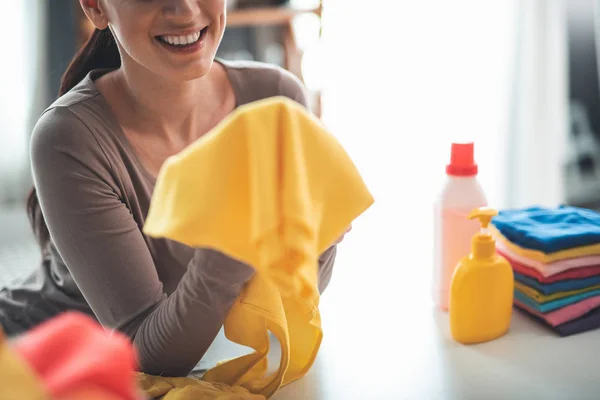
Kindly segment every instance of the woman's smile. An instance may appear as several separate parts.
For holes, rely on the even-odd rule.
[[[193,53],[200,50],[204,45],[209,26],[199,29],[177,33],[172,33],[156,36],[155,38],[162,47],[174,53],[185,54]]]

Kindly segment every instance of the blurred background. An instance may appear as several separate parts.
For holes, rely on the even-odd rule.
[[[600,91],[598,75],[598,1],[592,0],[420,0],[229,0],[228,26],[219,54],[221,58],[256,60],[280,65],[300,77],[310,91],[312,109],[341,141],[360,168],[376,199],[376,206],[358,221],[340,258],[347,263],[331,291],[356,290],[352,285],[345,285],[366,264],[397,274],[406,273],[405,257],[378,256],[377,248],[396,248],[407,253],[427,255],[410,271],[428,271],[432,234],[432,204],[442,185],[451,141],[474,141],[482,184],[493,207],[504,208],[535,204],[554,205],[566,203],[600,209]],[[77,0],[22,0],[5,2],[0,33],[4,39],[0,68],[0,284],[38,265],[39,257],[24,212],[25,199],[31,184],[28,151],[29,134],[41,112],[55,100],[62,72],[91,31]],[[417,275],[426,283],[427,273]]]

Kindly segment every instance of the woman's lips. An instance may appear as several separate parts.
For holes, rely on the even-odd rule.
[[[208,26],[196,32],[177,35],[161,35],[156,37],[156,40],[165,48],[173,53],[182,54],[188,54],[196,52],[202,48],[208,31]]]

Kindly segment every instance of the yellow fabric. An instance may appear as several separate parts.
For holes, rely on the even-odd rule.
[[[540,303],[559,299],[591,291],[600,289],[600,285],[593,286],[582,289],[566,291],[558,292],[548,295],[546,295],[528,286],[521,283],[522,282],[515,281],[515,287],[524,294]]]
[[[248,388],[251,392],[270,397],[279,387],[302,377],[312,365],[320,346],[322,335],[317,284],[318,258],[374,201],[354,164],[338,142],[317,119],[298,104],[286,98],[275,97],[241,106],[210,132],[181,153],[166,161],[158,177],[144,232],[152,236],[169,238],[191,246],[215,248],[254,267],[257,272],[244,289],[224,323],[225,334],[231,341],[253,348],[256,352],[223,363],[206,372],[202,379]],[[281,358],[278,370],[271,376],[266,376],[269,345],[268,331],[273,332],[281,345]]]
[[[528,259],[538,261],[546,264],[562,260],[594,255],[600,255],[600,244],[598,244],[583,246],[551,253],[543,253],[542,251],[523,248],[511,242],[494,226],[490,226],[490,231],[496,238],[496,240],[502,241],[510,250],[519,255],[528,258]]]
[[[50,400],[49,394],[45,390],[41,382],[33,370],[16,354],[12,351],[4,340],[3,332],[0,328],[0,397],[4,400]]]
[[[141,373],[138,373],[138,384],[146,396],[152,399],[159,398],[163,400],[265,400],[265,396],[252,394],[247,389],[239,387],[230,387],[224,384],[206,382],[202,380],[191,378],[174,378],[154,376]]]

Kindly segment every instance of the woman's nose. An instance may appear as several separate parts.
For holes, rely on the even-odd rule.
[[[192,21],[200,12],[200,0],[170,0],[166,2],[164,10],[165,15],[169,17],[177,19],[184,22]]]

